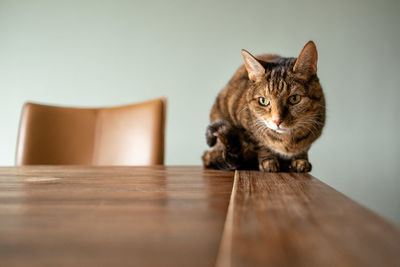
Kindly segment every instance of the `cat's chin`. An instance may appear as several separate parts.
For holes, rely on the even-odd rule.
[[[275,131],[277,133],[281,134],[285,134],[289,133],[289,131],[284,129],[273,129],[273,131]]]
[[[276,128],[268,127],[269,129],[276,133],[281,134],[289,134],[290,132],[290,130],[281,128],[274,127]]]

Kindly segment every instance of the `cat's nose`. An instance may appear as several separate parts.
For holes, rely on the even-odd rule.
[[[278,127],[282,122],[282,120],[280,119],[273,119],[273,121]]]

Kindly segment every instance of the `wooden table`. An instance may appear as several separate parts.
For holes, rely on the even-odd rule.
[[[400,266],[400,234],[397,228],[358,204],[308,174],[266,174],[252,171],[228,172],[204,170],[200,167],[71,167],[38,166],[34,167],[0,167],[0,266],[216,266],[323,266]]]

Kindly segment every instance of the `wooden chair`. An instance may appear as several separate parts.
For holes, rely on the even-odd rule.
[[[164,138],[165,132],[166,98],[161,98],[141,103],[124,106],[108,108],[77,108],[63,107],[26,103],[23,108],[20,125],[16,156],[16,165],[35,165],[39,164],[60,165],[155,165],[164,163]]]

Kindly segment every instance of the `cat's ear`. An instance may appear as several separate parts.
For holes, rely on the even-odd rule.
[[[258,81],[263,78],[265,74],[265,70],[264,68],[258,60],[246,50],[242,49],[242,55],[246,69],[248,73],[249,79],[253,81]]]
[[[315,43],[313,41],[309,41],[304,47],[298,57],[293,68],[293,71],[299,73],[308,77],[310,77],[315,74],[316,74],[317,70],[318,53],[317,50]]]

